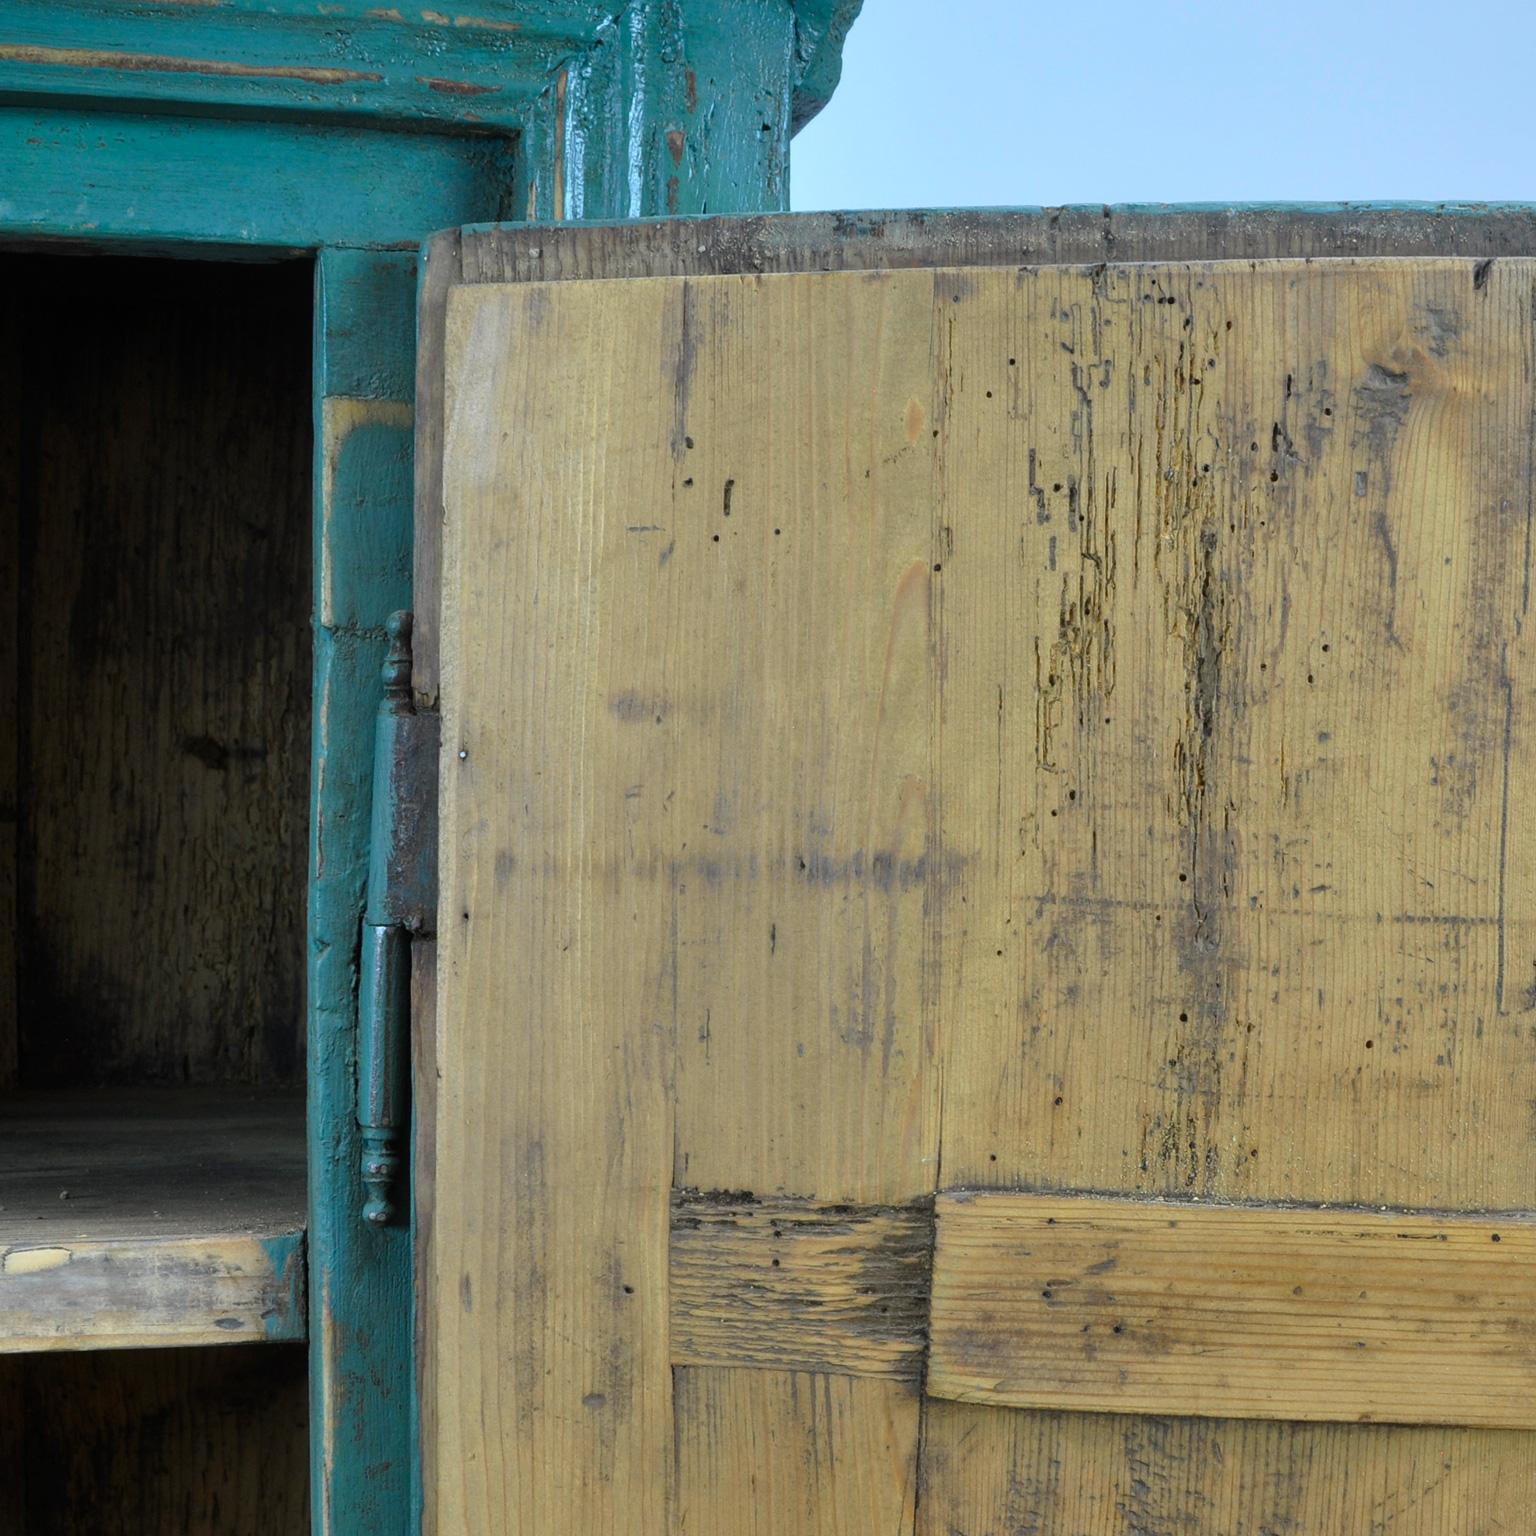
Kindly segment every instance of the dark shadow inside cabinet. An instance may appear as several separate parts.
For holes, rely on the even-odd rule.
[[[304,939],[311,718],[311,266],[305,261],[253,264],[14,251],[0,256],[0,886],[0,1483],[0,1530],[285,1533],[304,1530]]]

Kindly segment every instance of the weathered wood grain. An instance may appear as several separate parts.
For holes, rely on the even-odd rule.
[[[875,1207],[685,1191],[673,1197],[669,1285],[671,1345],[673,1363],[884,1377],[915,1383],[923,1376],[934,1216],[930,1206]]]
[[[524,1531],[558,1518],[590,1532],[659,1529],[670,1505],[673,1418],[667,1332],[667,1250],[673,1141],[668,905],[640,898],[618,872],[661,834],[636,826],[626,786],[670,779],[677,750],[652,720],[651,685],[633,670],[664,666],[670,650],[659,633],[642,646],[636,628],[652,621],[646,591],[593,580],[606,563],[655,559],[610,516],[608,498],[586,500],[588,470],[572,454],[597,448],[623,477],[625,505],[641,501],[671,455],[655,434],[671,406],[648,387],[667,296],[658,288],[629,313],[545,314],[531,289],[507,295],[507,308],[450,313],[442,625],[443,768],[433,1275],[428,1280],[436,1363],[436,1444],[427,1493],[439,1530]],[[519,419],[517,467],[504,466],[504,419]],[[594,410],[618,429],[599,438],[580,425]]]
[[[304,1338],[305,1141],[302,1103],[293,1096],[178,1090],[23,1095],[0,1102],[0,1353],[293,1340]]]
[[[254,1341],[302,1341],[305,1336],[303,1233],[289,1232],[266,1238],[238,1234],[201,1238],[84,1240],[67,1243],[9,1242],[0,1253],[0,1353],[223,1345]]]
[[[781,346],[818,318],[787,285],[746,329],[726,322],[737,284],[708,289],[459,290],[449,300],[443,647],[446,772],[435,1215],[438,1463],[446,1472],[438,1521],[534,1519],[555,1497],[597,1523],[669,1500],[673,1465],[665,1251],[669,1187],[676,1182],[850,1201],[900,1202],[931,1191],[937,1130],[920,989],[922,946],[902,944],[928,900],[925,615],[930,539],[921,485],[895,467],[869,488],[845,459],[842,431],[870,434],[892,454],[910,446],[905,414],[875,409],[850,379],[927,370],[927,339],[880,323],[894,299],[879,287],[846,290],[847,310],[824,317],[831,345],[812,355]],[[519,1307],[465,1314],[450,1265],[483,1298],[506,1272],[584,1276]],[[521,1416],[516,1440],[465,1470],[462,1435],[480,1435],[488,1403],[513,1401]],[[917,1401],[894,1382],[888,1414],[916,1445]],[[896,632],[882,608],[847,603],[866,582],[898,595]],[[816,659],[831,646],[846,660],[816,691]],[[513,1397],[498,1361],[531,1356]],[[827,400],[847,401],[848,425],[821,430]],[[514,994],[521,1028],[486,1028]],[[591,1486],[582,1469],[600,1453],[613,1475]],[[784,433],[803,451],[782,461]],[[838,534],[813,535],[818,513]],[[802,413],[786,427],[777,401]]]
[[[938,1201],[927,1392],[932,1396],[1005,1406],[1189,1415],[1536,1428],[1536,1228],[1530,1219],[1201,1205],[998,1192],[942,1195]]]
[[[1536,208],[1458,203],[1413,207],[1345,203],[1318,207],[1138,207],[1087,205],[1002,211],[978,210],[907,210],[813,213],[786,218],[771,214],[530,228],[482,225],[454,233],[464,282],[478,283],[920,268],[1126,263],[1456,257],[1472,261],[1536,255]]]
[[[684,1433],[678,1435],[678,1505],[670,1530],[713,1536],[882,1536],[913,1530],[917,1485],[909,1391],[887,1381],[823,1373],[692,1367],[676,1369],[675,1402]]]
[[[1511,1536],[1528,1530],[1536,1480],[1531,1436],[1526,1432],[1270,1422],[1008,1410],[934,1400],[927,1405],[922,1495],[916,1529],[920,1536],[1013,1536],[1018,1533],[1124,1536],[1167,1532],[1183,1536],[1235,1536],[1239,1533],[1332,1536]]]
[[[1527,689],[1532,394],[1530,264],[1424,261],[955,274],[941,367],[952,380],[935,514],[952,529],[935,638],[946,685],[938,752],[946,845],[971,852],[954,881],[967,921],[946,942],[943,1016],[992,1022],[946,1035],[943,1184],[1060,1187],[1439,1208],[1525,1208],[1536,1181],[1526,1030],[1536,968],[1531,810],[1518,788],[1536,773]]]
[[[28,1087],[161,1081],[283,1083],[299,1080],[303,1059],[303,948],[310,722],[309,273],[304,267],[225,267],[180,263],[53,261],[6,257],[8,303],[22,305],[24,395],[21,475],[20,996],[19,1082]]]
[[[451,642],[472,612],[491,636],[473,655],[480,706],[465,712],[458,838],[461,956],[442,970],[434,1324],[462,1336],[440,1352],[436,1410],[472,1426],[490,1401],[580,1424],[543,1383],[621,1340],[624,1362],[652,1357],[601,1291],[613,1232],[653,1270],[660,1155],[677,1183],[833,1201],[902,1202],[943,1183],[1439,1208],[1523,1208],[1532,1180],[1524,1010],[1536,960],[1525,814],[1531,267],[1516,260],[1289,261],[1033,268],[1010,265],[1007,228],[956,225],[951,250],[997,260],[991,269],[614,283],[536,282],[535,237],[466,239],[448,310],[443,699],[450,706]],[[1448,1439],[1375,1424],[1335,1434],[1287,1424],[1260,1438],[1210,1422],[1172,1434],[1151,1419],[1126,1478],[1189,1493],[1183,1468],[1241,1442],[1222,1500],[1304,1522],[1331,1495],[1252,1484],[1287,1458],[1335,1457],[1365,1487],[1429,1488]],[[967,1405],[929,1404],[922,1459],[956,1466],[975,1435],[999,1458],[953,1521],[1000,1526],[999,1488],[1055,1486],[1042,1531],[1120,1485],[1093,1419]],[[467,1251],[481,1280],[549,1269],[592,1275],[578,1302],[529,1309],[536,1349],[523,1392],[479,1363],[518,1355],[501,1319],[486,1339],[454,1313],[450,1267]],[[500,1246],[517,1137],[492,1161],[464,1148],[504,1114],[512,1125],[559,1124],[573,1171],[535,1237]],[[724,252],[709,227],[690,258],[682,233],[551,241],[555,263],[813,264],[776,225]],[[455,1510],[535,1510],[587,1454],[584,1435],[536,1428],[548,1464],[473,1469]],[[616,1488],[652,1474],[675,1510],[693,1507],[703,1421],[683,1401],[683,1367],[669,1436],[623,1442]],[[1351,250],[1339,224],[1183,220],[1198,255]],[[1458,1497],[1500,1519],[1514,1438],[1494,1432],[1455,1466]],[[744,1439],[704,1483],[717,1510],[748,1499],[753,1451]],[[917,1417],[883,1400],[887,1450],[917,1462]],[[1046,258],[1095,247],[1085,227],[1032,247],[1028,220],[1011,232]],[[783,1375],[753,1370],[759,1402],[784,1412]],[[469,1174],[486,1185],[444,1223],[446,1194]],[[1399,248],[1455,240],[1458,225],[1428,222]],[[1391,246],[1392,225],[1360,219],[1358,248]],[[579,1518],[611,1519],[613,1505],[577,1488]],[[1064,1476],[1000,1458],[1046,1453],[1048,1438]],[[869,260],[880,231],[859,225],[847,261]],[[924,1493],[923,1527],[946,1530],[944,1504]],[[752,1443],[806,1434],[792,1413]],[[587,1191],[583,1225],[562,1209],[575,1187]],[[922,261],[918,228],[892,262]],[[464,1477],[445,1429],[436,1458]]]
[[[25,1486],[7,1487],[3,1529],[35,1536],[190,1536],[303,1536],[309,1532],[308,1409],[305,1350],[292,1345],[222,1350],[185,1349],[50,1355],[4,1360],[18,1379],[16,1436],[25,1447]]]
[[[1517,787],[1532,777],[1526,609],[1530,483],[1530,268],[1525,262],[1312,263],[1020,274],[1010,308],[955,283],[943,360],[952,390],[938,516],[954,529],[937,640],[946,676],[939,773],[947,843],[975,851],[953,888],[965,918],[945,942],[943,1181],[1463,1209],[1528,1207],[1532,1181],[1525,1001],[1533,966],[1528,811]],[[1348,1441],[1363,1480],[1407,1455],[1390,1429]],[[949,1415],[929,1426],[930,1453],[976,1421]]]

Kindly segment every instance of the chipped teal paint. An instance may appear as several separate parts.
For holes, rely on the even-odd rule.
[[[414,1389],[411,1233],[405,1227],[369,1228],[361,1222],[361,1138],[356,1119],[358,950],[366,893],[375,723],[387,616],[409,604],[412,512],[411,413],[414,395],[414,261],[410,253],[324,250],[317,263],[315,358],[316,390],[316,675],[309,972],[311,1343],[314,1529],[318,1533],[393,1533],[405,1530],[414,1479],[410,1413]]]
[[[795,52],[796,86],[793,104],[792,128],[796,131],[812,118],[829,100],[840,79],[844,41],[862,6],[863,0],[796,0],[796,33]]]
[[[862,0],[565,0],[461,0],[446,10],[378,5],[372,0],[219,0],[214,5],[173,0],[127,6],[117,0],[4,0],[0,13],[0,100],[54,98],[91,107],[111,104],[145,110],[446,128],[507,133],[523,127],[532,101],[561,66],[579,61],[617,24],[673,37],[686,25],[716,30],[723,46],[739,33],[749,55],[764,15],[791,14],[793,59],[786,83],[795,93],[794,121],[797,128],[824,104],[838,76],[842,40]],[[641,43],[637,61],[660,56],[669,43]]]
[[[789,140],[795,124],[808,118],[822,104],[798,90],[807,69],[825,69],[842,36],[822,14],[835,12],[851,21],[857,3],[794,5],[791,0],[756,0],[723,6],[712,0],[662,0],[630,6],[598,33],[592,48],[557,77],[530,115],[520,212],[530,220],[607,220],[657,215],[773,211],[787,208]],[[807,9],[817,14],[809,26],[800,17]]]
[[[10,236],[73,239],[173,252],[192,245],[296,251],[326,246],[414,245],[429,231],[459,222],[469,210],[489,219],[508,215],[514,174],[514,142],[509,138],[458,138],[443,134],[386,134],[337,125],[226,120],[16,106],[0,108],[0,224]]]
[[[281,1283],[282,1299],[264,1318],[265,1335],[268,1340],[282,1342],[303,1342],[306,1336],[306,1284],[307,1252],[304,1232],[297,1232],[260,1240],[270,1272]]]
[[[597,0],[457,0],[445,14],[420,5],[394,8],[367,0],[220,0],[216,3],[124,4],[115,0],[8,0],[0,10],[0,97],[56,95],[79,101],[141,104],[157,112],[169,108],[326,119],[513,130],[528,102],[563,61],[581,53],[620,5]]]

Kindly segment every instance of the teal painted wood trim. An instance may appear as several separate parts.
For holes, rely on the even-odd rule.
[[[560,62],[583,53],[620,7],[619,0],[460,0],[440,11],[418,5],[396,7],[367,0],[221,0],[217,3],[123,3],[119,0],[5,0],[0,6],[0,100],[52,97],[149,109],[359,119],[511,130]]]
[[[795,50],[797,76],[793,98],[792,129],[796,132],[827,104],[841,76],[843,47],[847,35],[862,7],[863,0],[795,0],[796,33]]]
[[[558,73],[530,113],[525,131],[520,217],[532,221],[596,220],[661,215],[780,210],[788,206],[788,170],[794,85],[798,75],[796,15],[790,0],[657,0],[633,4],[598,35],[591,50]]]
[[[363,1222],[362,1139],[356,1116],[359,952],[367,885],[375,725],[388,615],[409,605],[415,321],[414,254],[329,249],[317,261],[315,359],[316,526],[315,724],[309,934],[310,1301],[313,1527],[316,1536],[402,1536],[410,1527],[415,1471],[412,1237],[406,1226],[372,1227]]]
[[[445,10],[379,5],[370,0],[153,0],[129,5],[117,0],[4,0],[0,5],[0,102],[59,100],[209,114],[245,113],[511,130],[556,70],[587,55],[620,16],[659,20],[664,31],[676,26],[666,10],[689,9],[725,36],[759,26],[759,0],[672,0],[667,6],[643,0],[466,0]],[[792,122],[797,130],[826,103],[839,78],[843,42],[863,0],[793,0]]]
[[[277,1294],[264,1322],[266,1339],[277,1342],[303,1342],[307,1336],[307,1249],[305,1232],[283,1234],[262,1240],[261,1244],[273,1277]]]
[[[243,120],[213,120],[59,109],[0,108],[0,228],[7,237],[72,239],[111,244],[309,249],[324,245],[402,244],[414,247],[424,234],[470,217],[508,217],[515,178],[515,139],[437,134],[393,134],[335,126]]]

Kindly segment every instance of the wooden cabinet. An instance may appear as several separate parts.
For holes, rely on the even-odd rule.
[[[413,1224],[406,1105],[379,1103],[358,1039],[378,995],[368,990],[375,730],[391,614],[410,609],[418,247],[434,231],[490,221],[620,217],[781,207],[790,134],[829,94],[853,2],[748,0],[737,6],[488,0],[471,14],[388,8],[356,0],[230,0],[213,6],[7,0],[0,4],[0,993],[0,1531],[400,1535],[419,1526]],[[366,1220],[370,1177],[394,1186]]]
[[[790,133],[828,95],[855,0],[646,0],[628,7],[490,0],[471,16],[314,0],[152,6],[7,0],[0,13],[0,1531],[372,1536],[514,1532],[1313,1533],[1425,1536],[1522,1529],[1532,1497],[1529,815],[1530,209],[1459,207],[781,216]],[[384,750],[441,726],[431,758]]]

